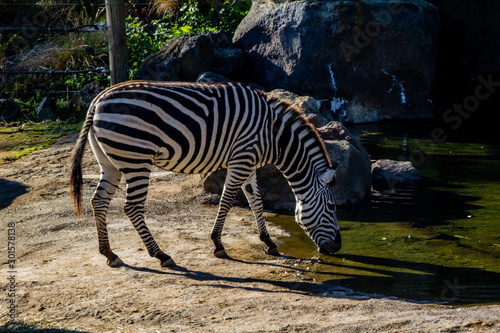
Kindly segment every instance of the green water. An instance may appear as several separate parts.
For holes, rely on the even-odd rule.
[[[500,303],[500,142],[489,139],[465,138],[438,144],[431,140],[432,125],[406,127],[392,124],[350,128],[374,159],[388,158],[398,160],[410,160],[420,172],[422,179],[419,183],[404,188],[373,191],[372,196],[367,202],[353,207],[339,209],[338,216],[343,242],[342,249],[333,258],[318,254],[315,247],[294,221],[293,216],[279,216],[268,220],[286,228],[294,236],[281,239],[286,243],[279,250],[286,255],[301,258],[319,257],[320,261],[308,266],[309,276],[319,282],[344,286],[360,291],[423,301],[456,304],[477,304]]]

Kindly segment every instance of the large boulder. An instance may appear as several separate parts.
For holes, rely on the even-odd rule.
[[[440,18],[436,7],[422,0],[396,1],[377,0],[366,2],[362,1],[254,0],[250,11],[235,32],[234,42],[246,55],[245,80],[258,83],[268,90],[280,88],[302,95],[312,96],[321,101],[334,115],[336,119],[358,123],[390,119],[428,118],[433,116],[430,99],[437,57],[437,45],[440,28]]]
[[[204,72],[199,75],[195,81],[195,82],[204,83],[216,83],[227,82],[231,82],[231,80],[221,75],[210,72]]]
[[[94,81],[86,85],[80,90],[79,95],[81,98],[81,107],[86,110],[88,109],[93,100],[100,92],[104,90],[104,87],[100,85],[100,83],[96,81]]]
[[[136,76],[140,79],[160,81],[194,81],[201,73],[210,71],[220,75],[231,77],[231,74],[240,70],[243,65],[243,56],[241,51],[232,44],[232,36],[228,33],[220,31],[218,32],[206,32],[199,34],[189,34],[177,36],[166,43],[164,47],[158,52],[146,58],[140,68]]]

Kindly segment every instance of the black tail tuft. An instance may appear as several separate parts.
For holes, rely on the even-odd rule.
[[[76,144],[73,150],[70,160],[69,182],[70,196],[75,210],[78,214],[79,220],[82,213],[82,201],[83,197],[82,192],[83,179],[82,172],[82,161],[86,143],[91,126],[92,127],[95,108],[93,103],[90,108]]]

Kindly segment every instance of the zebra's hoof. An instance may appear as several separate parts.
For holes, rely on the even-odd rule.
[[[229,258],[229,257],[224,249],[220,250],[218,250],[214,251],[214,253],[215,257],[220,258]]]
[[[265,251],[267,254],[275,256],[279,256],[281,255],[280,252],[279,252],[277,247],[272,247],[274,248],[270,248]]]
[[[107,264],[110,267],[119,267],[123,265],[124,264],[122,260],[118,257],[115,258],[111,260],[108,259]]]
[[[176,266],[176,265],[172,258],[168,255],[160,251],[160,252],[153,256],[160,260],[162,268],[163,267],[172,267]]]
[[[172,258],[170,258],[166,260],[161,262],[161,266],[164,267],[175,267],[176,265],[176,264]]]

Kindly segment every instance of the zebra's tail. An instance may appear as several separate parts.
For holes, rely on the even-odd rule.
[[[93,123],[93,119],[95,111],[95,105],[92,103],[89,109],[86,119],[84,123],[70,159],[69,184],[70,196],[75,210],[78,214],[78,218],[79,220],[82,213],[82,198],[83,200],[82,191],[83,180],[82,173],[82,160],[88,136],[88,134]]]

